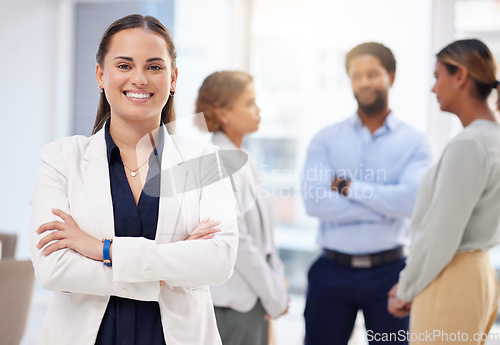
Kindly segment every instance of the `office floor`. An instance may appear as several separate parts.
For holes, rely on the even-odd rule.
[[[304,333],[304,325],[302,313],[304,309],[304,305],[305,301],[303,296],[296,295],[292,295],[289,313],[274,321],[273,322],[273,328],[275,339],[275,345],[303,345]],[[50,297],[50,293],[37,286],[32,305],[32,309],[26,332],[21,345],[35,345],[37,336],[45,315]],[[361,314],[359,316],[349,345],[366,345],[368,344]],[[497,335],[499,340],[490,340],[485,345],[500,345],[500,324],[495,324],[490,333]]]

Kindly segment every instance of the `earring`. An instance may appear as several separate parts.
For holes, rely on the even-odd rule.
[[[101,94],[104,92],[104,89],[100,87],[98,87],[98,93]]]
[[[174,96],[175,94],[175,90],[170,90],[169,94],[171,95],[169,96]]]

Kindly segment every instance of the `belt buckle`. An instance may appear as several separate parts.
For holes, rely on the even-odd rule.
[[[372,266],[372,261],[369,255],[356,255],[351,257],[351,266],[355,268],[371,268]]]

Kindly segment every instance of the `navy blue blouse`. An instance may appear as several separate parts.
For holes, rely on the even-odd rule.
[[[161,153],[163,149],[163,131],[160,130],[160,139],[156,149],[151,154],[149,161],[149,168],[147,180],[136,206],[132,191],[129,185],[121,158],[119,149],[114,142],[109,132],[109,120],[105,127],[105,137],[107,149],[115,231],[115,236],[138,237],[144,237],[150,239],[155,239],[159,208],[159,192],[160,184],[159,175],[161,164]],[[133,300],[115,296],[111,296],[97,336],[96,345],[165,345],[159,306],[158,302],[152,302]],[[157,191],[149,195],[143,190]]]

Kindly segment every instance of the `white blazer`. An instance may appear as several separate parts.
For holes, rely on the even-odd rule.
[[[70,249],[59,250],[45,257],[35,246],[45,234],[39,235],[34,231],[42,224],[57,219],[50,211],[56,207],[72,215],[80,228],[98,239],[114,237],[114,224],[104,129],[90,137],[72,136],[47,145],[40,154],[41,164],[35,184],[31,205],[30,250],[37,277],[45,288],[54,292],[38,341],[40,345],[94,345],[110,295],[139,300],[159,302],[165,340],[168,345],[204,345],[221,344],[208,285],[223,283],[231,276],[236,256],[238,240],[235,201],[229,179],[223,175],[213,146],[170,135],[164,130],[165,138],[162,159],[161,192],[156,240],[139,237],[115,237],[113,243],[113,266],[109,267],[98,261],[91,260]],[[221,220],[221,231],[211,240],[183,241],[200,221],[207,217]],[[166,281],[167,285],[160,287],[160,280]],[[175,184],[170,183],[175,174]],[[192,188],[195,183],[199,188]]]
[[[212,143],[220,148],[221,155],[224,165],[232,165],[232,169],[226,166],[228,171],[232,170],[232,180],[239,209],[238,221],[239,235],[239,244],[234,273],[228,281],[220,286],[210,286],[215,306],[231,308],[242,313],[250,311],[259,298],[267,313],[272,317],[277,317],[285,311],[288,303],[288,295],[285,284],[284,268],[276,249],[273,237],[273,217],[271,209],[270,199],[261,180],[259,170],[255,161],[246,151],[239,150],[223,132],[216,132],[212,139]]]

